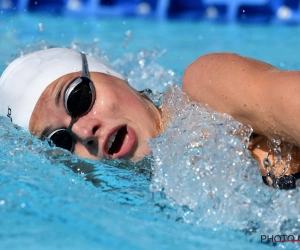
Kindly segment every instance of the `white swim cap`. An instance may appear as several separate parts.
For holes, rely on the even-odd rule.
[[[81,54],[75,50],[64,48],[52,48],[31,53],[21,57],[12,62],[4,71],[0,79],[0,116],[9,116],[12,122],[27,129],[28,129],[31,115],[38,100],[47,86],[60,77],[69,73],[82,71],[82,61]],[[126,81],[124,77],[99,61],[87,56],[89,71],[92,72],[98,72],[108,74]]]

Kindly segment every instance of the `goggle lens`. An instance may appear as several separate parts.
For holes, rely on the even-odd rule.
[[[73,138],[71,134],[66,130],[65,129],[61,129],[53,132],[49,137],[49,138],[55,146],[65,149],[69,151],[73,151],[74,144],[73,142]]]
[[[84,77],[80,77],[75,80],[79,79],[81,80],[76,87],[75,86],[69,94],[66,90],[68,94],[65,98],[66,99],[65,103],[65,107],[67,111],[71,116],[72,117],[79,117],[84,115],[89,112],[93,105],[95,97],[94,94],[94,88],[93,84],[89,78]]]

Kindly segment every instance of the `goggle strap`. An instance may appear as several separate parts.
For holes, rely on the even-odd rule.
[[[81,54],[82,60],[82,77],[85,77],[90,78],[89,70],[88,68],[88,64],[86,56],[83,52],[79,53]]]
[[[72,116],[71,121],[68,127],[65,131],[70,133],[71,135],[72,131],[71,132],[72,127],[77,120],[77,117],[73,117]]]

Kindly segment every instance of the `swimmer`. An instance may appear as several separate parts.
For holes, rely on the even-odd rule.
[[[43,140],[47,138],[56,145],[85,158],[94,159],[129,159],[135,161],[151,153],[147,143],[147,139],[157,137],[162,131],[162,112],[149,99],[129,85],[124,77],[109,67],[85,54],[67,48],[53,48],[35,52],[16,59],[4,71],[0,79],[0,115],[9,117],[12,122],[27,129],[35,136]],[[249,149],[253,157],[259,163],[264,182],[277,188],[291,189],[295,187],[296,179],[300,177],[300,169],[298,148],[300,144],[300,126],[298,126],[300,85],[300,71],[283,71],[263,62],[228,53],[215,53],[202,56],[188,66],[184,72],[182,88],[191,101],[206,103],[219,112],[226,113],[242,123],[251,125],[253,129]],[[288,148],[282,155],[280,161],[277,160],[275,151],[269,146],[269,138],[280,139],[279,151]]]

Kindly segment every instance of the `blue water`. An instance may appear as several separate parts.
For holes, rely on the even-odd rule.
[[[258,167],[244,149],[250,128],[241,125],[225,115],[218,114],[203,106],[196,106],[183,100],[179,89],[175,86],[167,91],[164,101],[165,111],[175,114],[172,123],[161,136],[149,142],[154,155],[136,164],[121,161],[99,162],[85,160],[58,149],[50,148],[47,143],[39,141],[21,129],[12,125],[6,117],[0,118],[0,249],[206,249],[271,249],[276,248],[299,249],[299,243],[260,244],[261,235],[300,235],[300,195],[299,188],[293,191],[280,191],[269,188],[261,183]],[[162,93],[175,82],[179,85],[183,69],[201,54],[218,51],[229,51],[263,60],[284,69],[300,69],[298,48],[299,26],[280,26],[227,25],[203,22],[159,22],[142,19],[74,19],[61,17],[30,15],[23,15],[0,15],[0,71],[16,56],[40,48],[54,46],[64,46],[86,51],[105,61],[126,75],[132,85],[138,89],[149,87]],[[231,136],[233,131],[238,136]]]

